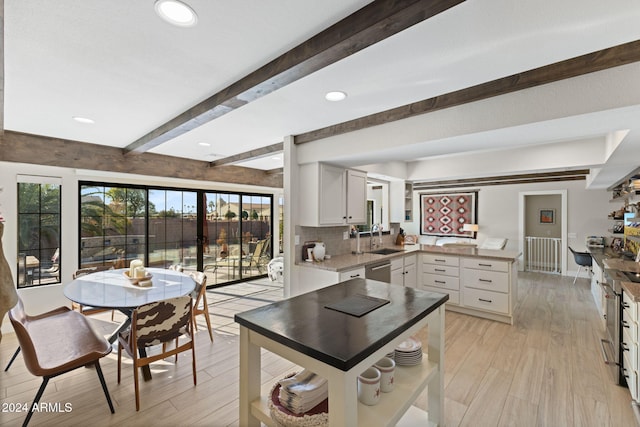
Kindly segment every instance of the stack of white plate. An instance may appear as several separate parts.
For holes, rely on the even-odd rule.
[[[422,345],[420,341],[412,337],[411,337],[398,345],[395,349],[394,356],[396,365],[401,366],[411,366],[420,364],[422,360]]]

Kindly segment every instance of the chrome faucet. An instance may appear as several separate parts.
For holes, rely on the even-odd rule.
[[[382,246],[382,227],[378,224],[372,224],[370,231],[370,250],[373,250],[373,248]],[[379,232],[378,233],[379,239],[378,243],[374,242],[373,236],[375,231]]]

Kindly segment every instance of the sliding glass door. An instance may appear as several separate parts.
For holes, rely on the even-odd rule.
[[[179,263],[187,271],[204,271],[208,277],[207,286],[216,286],[266,275],[268,263],[272,257],[273,199],[272,195],[206,191],[198,190],[131,186],[83,182],[80,187],[80,222],[81,226],[80,267],[112,265],[116,268],[126,268],[132,259],[142,259],[147,266],[165,268]]]

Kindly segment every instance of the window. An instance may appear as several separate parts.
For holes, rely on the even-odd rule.
[[[61,179],[35,176],[18,176],[18,267],[17,284],[18,288],[23,288],[47,284],[60,283],[61,206]]]

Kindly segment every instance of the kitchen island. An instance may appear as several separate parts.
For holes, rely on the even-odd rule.
[[[276,425],[270,417],[268,406],[269,385],[261,391],[261,347],[277,354],[296,364],[312,371],[328,380],[329,426],[396,425],[406,413],[420,417],[420,425],[442,425],[444,414],[444,304],[449,297],[444,294],[429,292],[363,279],[354,279],[235,315],[235,321],[240,324],[240,426]],[[388,353],[410,336],[415,334],[428,325],[428,342],[423,344],[424,354],[422,363],[413,367],[397,367],[395,389],[390,393],[384,393],[376,406],[363,405],[357,401],[357,376]],[[389,302],[359,317],[326,307],[355,297],[383,299]],[[417,410],[412,404],[426,386],[428,390],[428,413]]]

